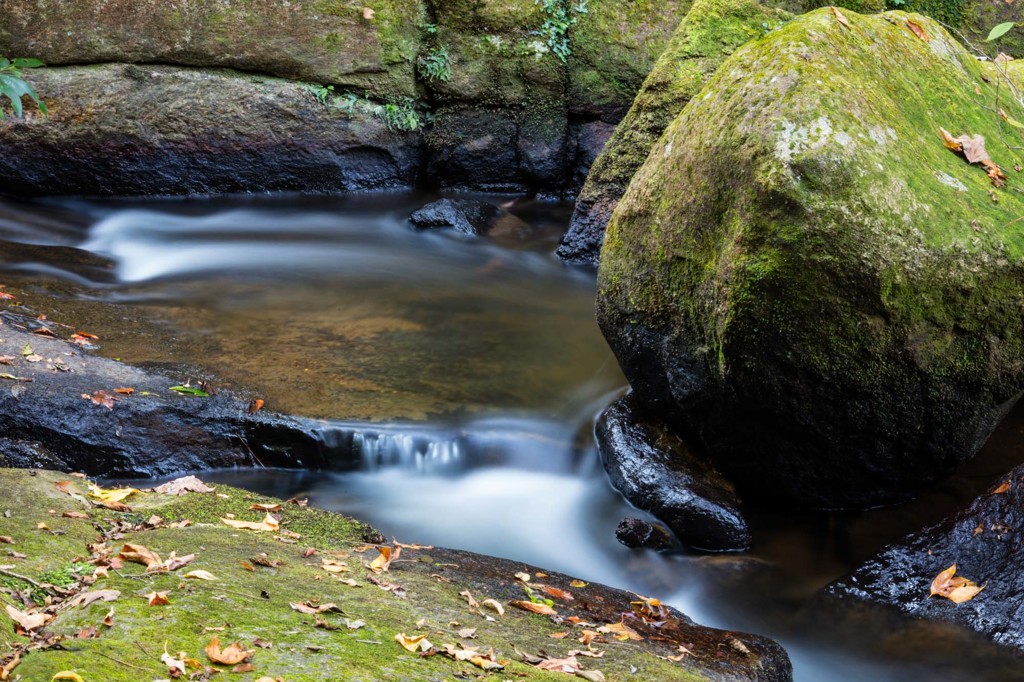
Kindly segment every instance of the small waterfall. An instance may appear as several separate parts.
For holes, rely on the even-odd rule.
[[[359,453],[363,469],[367,471],[375,471],[382,468],[395,467],[414,470],[425,473],[447,473],[459,470],[462,464],[460,446],[457,439],[436,439],[404,433],[355,433],[353,437],[353,449]]]

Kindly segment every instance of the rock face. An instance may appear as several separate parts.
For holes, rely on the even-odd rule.
[[[826,593],[832,596],[891,606],[914,617],[951,622],[980,632],[1000,644],[1024,650],[1024,623],[1020,595],[1024,589],[1024,467],[1017,467],[967,507],[934,526],[921,530],[886,548],[845,577],[828,587]],[[944,598],[929,596],[931,582],[941,572],[955,563],[958,574],[986,587],[972,600],[958,604]]]
[[[413,64],[418,48],[421,8],[415,0],[381,0],[373,3],[373,18],[364,17],[363,4],[344,0],[293,0],[289,2],[225,2],[221,0],[84,0],[54,3],[47,0],[29,0],[0,6],[0,51],[1,55],[38,58],[51,65],[115,62],[172,64],[199,67],[223,67],[368,90],[375,98],[416,95]]]
[[[623,518],[615,530],[616,539],[625,546],[635,549],[652,549],[658,551],[671,550],[676,544],[671,534],[665,526],[634,517]]]
[[[1010,188],[996,188],[983,169],[945,147],[937,128],[985,136],[994,161],[1007,170],[1024,159],[1010,147],[1024,145],[1024,133],[1003,127],[978,100],[994,102],[996,83],[934,20],[895,12],[868,18],[845,11],[848,27],[827,9],[812,12],[743,47],[725,63],[658,141],[612,217],[599,268],[598,320],[641,404],[714,459],[720,470],[742,489],[790,503],[823,508],[877,505],[908,497],[973,454],[1024,388],[1024,234],[1012,222],[1024,213],[1024,197]],[[909,19],[925,29],[927,42],[910,32]],[[1009,117],[1024,117],[1018,103],[1007,103]]]
[[[765,26],[776,28],[789,17],[788,13],[754,0],[697,0],[684,18],[640,89],[629,111],[592,167],[578,198],[569,228],[556,253],[566,262],[597,265],[606,225],[631,179],[646,159],[650,149],[691,98],[696,94],[719,65],[742,44],[765,33]]]
[[[631,395],[627,394],[604,411],[598,419],[596,433],[599,451],[612,483],[632,504],[651,513],[665,524],[685,544],[701,549],[715,551],[744,550],[752,539],[732,485],[720,476],[709,463],[696,456],[675,436],[662,425],[641,415]]]
[[[71,4],[34,0],[0,8],[0,55],[40,58],[50,66],[119,63],[190,67],[164,70],[160,85],[140,76],[131,84],[84,76],[83,70],[32,71],[30,78],[40,85],[60,85],[49,97],[74,96],[78,104],[72,118],[35,119],[36,142],[47,152],[35,158],[4,123],[0,129],[8,169],[18,167],[22,184],[5,192],[67,193],[149,194],[287,189],[339,192],[395,187],[393,175],[379,176],[378,148],[387,147],[387,156],[420,161],[412,172],[402,164],[398,186],[427,175],[434,185],[471,190],[561,193],[575,191],[586,156],[574,154],[580,140],[573,132],[595,121],[618,121],[690,1],[670,0],[657,4],[590,0],[588,13],[573,10],[575,30],[544,33],[555,15],[535,0],[382,0],[369,4],[344,0],[270,2],[82,0]],[[301,80],[333,86],[326,108],[298,102],[283,84],[271,96],[278,108],[267,121],[267,88],[254,88],[252,76],[219,81],[211,66]],[[143,172],[156,161],[135,159],[139,177],[124,182],[108,169],[114,157],[140,146],[138,138],[159,143],[165,134],[174,138],[165,178]],[[52,147],[73,143],[76,149],[62,179],[47,176]],[[376,118],[400,117],[413,132],[379,140]],[[563,37],[574,60],[564,61],[550,47]],[[265,137],[271,125],[282,131],[275,140],[252,142],[252,136]],[[431,157],[424,156],[419,132],[425,131]],[[348,107],[351,125],[333,125]],[[261,102],[248,121],[245,108],[253,100]],[[69,120],[75,123],[74,140],[66,140]],[[140,66],[135,73],[153,73],[153,66]],[[108,139],[114,134],[125,140],[122,146]],[[169,94],[167,82],[181,81]]]
[[[107,65],[30,70],[26,76],[49,105],[50,116],[29,113],[23,120],[9,117],[0,122],[0,175],[5,176],[4,191],[14,194],[170,194],[244,191],[303,190],[331,192],[408,187],[416,182],[425,162],[425,149],[419,133],[391,131],[382,119],[380,107],[360,104],[351,114],[321,104],[307,88],[290,81],[217,70],[199,70],[157,66]]]

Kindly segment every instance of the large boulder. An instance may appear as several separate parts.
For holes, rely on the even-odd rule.
[[[896,12],[869,17],[823,9],[805,15],[738,50],[693,99],[657,143],[613,215],[600,259],[598,321],[644,408],[662,417],[744,489],[779,500],[815,507],[859,507],[901,500],[947,473],[977,450],[1024,387],[1024,233],[1018,223],[1024,207],[1014,166],[1023,162],[1024,132],[1006,124],[992,110],[999,84],[936,21]],[[983,168],[945,147],[939,129],[985,137],[994,161],[1009,173],[1009,187],[995,187]],[[1008,117],[1024,121],[1024,108],[1004,96],[1000,100]]]
[[[32,69],[25,75],[49,106],[50,116],[31,113],[23,119],[0,119],[0,173],[5,179],[2,191],[14,194],[167,194],[293,190],[333,192],[409,187],[416,183],[425,162],[425,148],[420,133],[391,130],[382,118],[380,107],[361,100],[350,112],[320,103],[306,87],[291,81],[227,71],[132,65],[105,65]]]
[[[413,62],[419,46],[420,3],[413,0],[376,0],[367,3],[348,0],[312,0],[228,2],[221,0],[78,0],[71,2],[28,0],[0,5],[0,55],[38,58],[51,65],[115,62],[172,64],[203,67],[217,66],[365,89],[378,98],[415,95]],[[371,17],[363,12],[367,4],[374,11]]]
[[[969,505],[937,524],[914,533],[891,545],[827,588],[826,593],[844,601],[852,599],[892,608],[916,618],[949,622],[980,632],[999,644],[1024,649],[1024,622],[1020,597],[1024,589],[1024,466],[1019,466],[994,484]],[[985,588],[972,599],[958,604],[940,596],[931,596],[931,583],[942,571],[956,565],[956,576],[968,578]]]
[[[641,87],[628,112],[592,167],[578,198],[569,228],[557,251],[558,256],[567,262],[596,265],[607,224],[613,211],[633,176],[646,159],[650,149],[686,104],[724,60],[742,44],[778,26],[789,17],[788,13],[755,0],[697,0],[689,10]]]

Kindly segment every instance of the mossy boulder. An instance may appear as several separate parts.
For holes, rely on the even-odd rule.
[[[703,86],[720,64],[742,44],[764,35],[788,19],[789,13],[756,0],[697,0],[682,21],[644,82],[626,115],[593,166],[579,195],[569,228],[557,252],[562,259],[574,263],[596,264],[608,220],[633,176],[646,159],[650,149],[686,104]]]
[[[252,653],[252,670],[236,679],[251,680],[267,675],[295,682],[329,680],[423,680],[452,679],[483,674],[469,662],[407,651],[395,641],[396,634],[423,635],[439,649],[447,643],[493,651],[506,665],[503,675],[530,680],[562,680],[565,674],[539,670],[524,662],[516,650],[535,654],[542,649],[554,656],[582,648],[574,636],[557,643],[550,635],[574,629],[571,624],[510,607],[508,601],[528,598],[515,573],[537,570],[514,562],[441,548],[406,546],[386,571],[375,575],[367,566],[378,554],[379,534],[361,523],[339,515],[285,503],[278,512],[282,532],[259,532],[229,527],[222,518],[258,521],[267,513],[249,509],[255,503],[274,505],[282,502],[219,485],[214,492],[184,494],[135,493],[125,500],[132,512],[116,512],[87,504],[85,484],[62,473],[0,469],[0,484],[5,493],[0,528],[15,544],[1,544],[6,573],[0,574],[0,603],[26,608],[15,593],[42,600],[47,590],[35,588],[27,581],[56,584],[72,591],[117,590],[114,601],[54,608],[56,618],[44,632],[65,637],[64,645],[24,650],[30,639],[15,634],[7,615],[0,609],[0,664],[8,663],[11,646],[23,654],[13,673],[26,680],[49,680],[55,673],[71,669],[87,680],[118,682],[169,677],[160,655],[180,652],[224,673],[232,666],[213,666],[202,651],[215,635],[224,646],[239,640]],[[782,647],[766,638],[700,627],[673,609],[663,624],[651,625],[636,617],[627,621],[643,640],[594,642],[602,658],[580,658],[583,670],[604,672],[606,679],[626,679],[632,672],[650,680],[791,680],[791,667]],[[595,584],[572,587],[572,577],[551,573],[534,579],[576,594],[576,599],[555,605],[561,616],[575,615],[595,626],[619,622],[637,596]],[[171,552],[199,555],[185,569],[147,574],[143,566],[129,562],[85,587],[94,568],[87,560],[117,554],[125,543],[141,545],[167,559]],[[306,615],[289,605],[335,603],[340,611]],[[470,607],[465,590],[479,603],[492,598],[505,609],[502,616],[487,606]],[[693,652],[677,663],[662,659],[677,650],[672,638]],[[170,604],[150,606],[145,594],[164,591]],[[208,572],[215,580],[184,578],[195,569]],[[78,499],[55,487],[66,480]],[[323,570],[324,559],[333,561],[332,571]],[[188,527],[169,526],[188,520]],[[112,607],[109,625],[102,624]]]
[[[298,0],[287,2],[225,2],[218,0],[171,2],[164,0],[82,0],[56,3],[43,0],[33,0],[0,5],[0,55],[38,58],[52,65],[112,62],[159,63],[206,67],[217,66],[364,89],[380,98],[415,95],[413,63],[419,47],[420,3],[413,0]],[[364,15],[364,7],[374,10],[373,16]]]
[[[947,473],[977,450],[1024,387],[1024,234],[1019,221],[1024,205],[1015,165],[1023,162],[1024,132],[1002,122],[992,109],[999,83],[933,19],[896,12],[871,17],[822,9],[803,16],[733,54],[671,124],[631,183],[610,222],[599,268],[598,321],[643,406],[660,415],[747,491],[791,503],[822,507],[868,506],[904,499]],[[1006,187],[995,187],[983,168],[945,147],[939,129],[985,137],[991,157],[1009,176]],[[1024,121],[1022,106],[1006,99],[1004,82],[1001,101],[1008,116]]]

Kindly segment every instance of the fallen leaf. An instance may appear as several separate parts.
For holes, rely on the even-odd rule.
[[[362,15],[365,20],[369,21],[373,21],[375,17],[375,12],[372,8],[366,7],[362,7]]]
[[[396,560],[400,555],[401,551],[401,547],[397,547],[393,548],[388,546],[378,547],[379,554],[369,565],[369,569],[376,574],[387,571],[392,561]]]
[[[547,594],[553,598],[562,601],[570,601],[574,600],[574,596],[568,591],[545,585],[537,585],[537,589]]]
[[[995,187],[1003,187],[1007,178],[1006,174],[990,159],[985,147],[985,141],[983,136],[979,135],[970,136],[965,134],[955,138],[946,130],[940,127],[940,132],[944,145],[952,151],[962,154],[969,164],[981,164],[986,170],[987,174]],[[994,202],[997,197],[993,197]]]
[[[188,386],[190,385],[179,385],[175,386],[171,386],[169,390],[183,394],[199,397],[210,397],[209,393],[199,388]]]
[[[215,488],[208,486],[198,478],[190,475],[172,480],[155,488],[155,492],[165,494],[179,496],[185,495],[189,492],[204,493],[214,492]]]
[[[112,606],[111,608],[104,618],[102,624],[108,628],[113,627],[113,619],[115,614],[115,610]]]
[[[482,602],[483,606],[487,606],[495,611],[500,615],[504,615],[504,608],[499,602],[494,599],[487,599]]]
[[[28,632],[38,629],[49,623],[55,616],[41,612],[37,613],[23,612],[10,605],[5,605],[5,609],[8,615],[23,631]]]
[[[258,412],[263,408],[264,404],[264,400],[260,399],[254,399],[249,403],[248,410],[248,414],[254,414]]]
[[[236,665],[249,659],[253,651],[244,651],[238,642],[233,643],[222,650],[217,636],[215,634],[204,650],[206,654],[212,662],[225,665]]]
[[[394,638],[402,647],[409,651],[414,653],[420,651],[425,652],[435,647],[426,639],[426,635],[408,636],[404,634],[396,634]]]
[[[0,291],[0,300],[15,300],[17,296],[4,292]]]
[[[75,672],[69,671],[64,671],[57,673],[51,678],[51,682],[65,681],[68,682],[84,682],[83,678]]]
[[[163,562],[159,555],[143,546],[126,543],[122,548],[118,556],[121,560],[143,564],[148,568],[156,566],[161,566]]]
[[[546,604],[522,600],[523,601],[513,601],[509,604],[517,608],[541,615],[546,615],[551,616],[558,615],[556,610]]]
[[[279,530],[280,526],[276,518],[268,512],[263,520],[258,523],[222,518],[222,522],[234,528],[247,529],[253,530],[258,532],[267,531],[275,532]]]
[[[169,605],[170,603],[167,597],[168,592],[158,592],[154,591],[143,596],[148,600],[149,606]]]
[[[471,639],[476,637],[476,628],[462,628],[457,633],[458,637],[464,639]]]
[[[63,604],[61,608],[75,608],[81,606],[87,606],[98,601],[110,602],[119,599],[121,594],[118,590],[97,590],[96,591],[84,592],[77,595],[71,600]]]
[[[925,42],[929,42],[930,38],[924,28],[919,24],[907,18],[906,24],[910,31],[919,38]]]
[[[233,667],[231,670],[232,673],[242,673],[251,672],[256,668],[250,663],[243,663]]]
[[[203,570],[196,570],[188,573],[183,576],[187,579],[196,579],[208,581],[215,581],[216,579],[212,574],[207,571]]]
[[[0,536],[0,544],[9,544],[13,545],[16,544],[15,540],[12,538],[8,536]]]
[[[83,393],[82,398],[91,400],[93,404],[106,407],[108,409],[112,410],[115,402],[118,398],[104,390],[97,390],[93,394]]]
[[[517,579],[523,582],[529,582],[531,579],[531,574],[524,572],[519,572],[514,575]]]
[[[282,511],[283,505],[279,503],[275,504],[255,504],[251,505],[250,510],[260,511],[267,512],[277,512]]]
[[[124,387],[120,388],[114,388],[114,392],[118,394],[131,396],[134,392],[134,388],[128,387]]]
[[[102,502],[121,502],[133,494],[142,492],[135,488],[125,488],[105,490],[92,483],[88,483],[90,490],[90,496]]]
[[[583,588],[588,586],[588,583],[577,579],[570,582],[570,586],[574,588]]]
[[[849,22],[837,7],[831,5],[831,11],[838,21],[844,26],[849,28],[850,26]]]
[[[160,659],[168,668],[172,677],[188,674],[183,654],[179,654],[179,658],[176,658],[168,653],[165,643],[165,650]],[[178,675],[174,675],[174,671],[178,671]]]
[[[930,596],[942,596],[958,604],[974,598],[979,592],[983,590],[984,586],[978,586],[972,581],[961,576],[955,576],[957,568],[955,563],[948,568],[940,572],[933,580],[930,587]]]
[[[643,637],[633,629],[621,622],[614,624],[606,625],[598,628],[597,631],[603,634],[610,634],[616,639],[620,641],[634,640],[635,641],[642,641]]]
[[[1008,480],[1006,480],[993,491],[993,494],[1001,494],[1005,493],[1010,490],[1011,486],[1011,482]]]
[[[313,606],[307,602],[308,603],[291,603],[289,604],[292,609],[299,612],[312,615],[331,612],[342,613],[342,610],[334,603],[328,603],[317,606]]]

